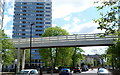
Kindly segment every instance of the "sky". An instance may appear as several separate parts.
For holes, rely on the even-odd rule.
[[[96,19],[100,18],[99,11],[98,12],[96,6],[101,5],[99,4],[94,4],[94,1],[97,1],[95,0],[52,0],[52,26],[55,27],[53,26],[58,26],[68,31],[71,35],[74,34],[90,34],[97,33],[101,33],[105,32],[97,29],[98,25],[93,22],[94,19]],[[10,37],[12,37],[13,18],[14,10],[14,0],[6,0],[5,12],[4,19],[4,26],[3,30],[4,29],[6,34]],[[97,46],[93,47],[81,47],[84,51],[85,49],[85,54],[97,54],[104,53],[104,52],[107,47],[103,46]],[[104,10],[102,11],[100,12],[102,12],[106,11]]]

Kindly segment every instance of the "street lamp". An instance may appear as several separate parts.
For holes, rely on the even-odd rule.
[[[31,66],[31,51],[32,47],[31,49],[32,45],[32,26],[36,24],[33,23],[31,24],[30,25],[30,68]]]
[[[16,67],[18,61],[17,60],[16,58],[14,61],[14,63],[15,73],[16,75],[17,70],[16,69],[17,65]]]

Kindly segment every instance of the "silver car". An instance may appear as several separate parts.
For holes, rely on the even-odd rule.
[[[62,68],[59,74],[60,75],[72,75],[72,73],[70,69],[66,68]]]
[[[22,70],[18,73],[15,75],[39,75],[37,70],[35,69],[25,69],[23,70]]]
[[[104,68],[100,68],[100,70],[99,68],[97,74],[100,75],[111,75],[111,74],[108,70]]]

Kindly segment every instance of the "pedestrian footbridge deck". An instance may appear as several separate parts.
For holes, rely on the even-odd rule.
[[[32,38],[32,42],[31,40],[32,45],[31,47],[34,48],[42,48],[57,47],[74,47],[89,46],[106,46],[113,45],[114,42],[113,42],[117,37],[113,35],[108,35],[102,38],[100,38],[98,34],[80,34],[78,35],[74,35],[58,36],[44,37],[36,38]],[[24,48],[22,49],[30,48],[30,42],[30,38],[25,38],[27,39],[12,39],[12,41],[16,48]]]

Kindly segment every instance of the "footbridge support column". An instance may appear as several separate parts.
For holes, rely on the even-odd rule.
[[[17,67],[16,72],[19,72],[20,70],[20,48],[18,48],[17,55]]]
[[[26,50],[24,48],[22,51],[22,71],[25,67],[25,56]]]

